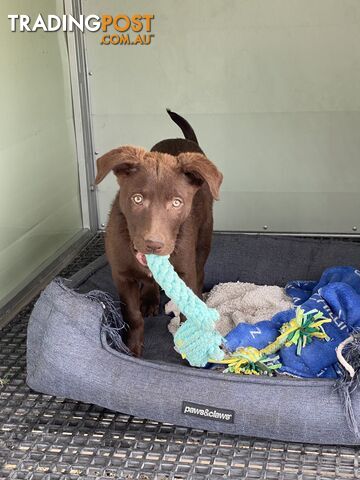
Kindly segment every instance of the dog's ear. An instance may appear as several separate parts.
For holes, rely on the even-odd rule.
[[[223,178],[222,174],[210,160],[205,157],[205,155],[195,152],[189,152],[187,153],[182,153],[177,157],[182,171],[188,178],[191,183],[200,187],[204,181],[208,184],[211,193],[214,199],[219,200],[219,191]]]
[[[112,169],[115,175],[128,175],[136,171],[137,171],[146,152],[146,150],[140,147],[130,146],[123,146],[112,150],[97,159],[97,175],[95,180],[95,184],[99,184]]]

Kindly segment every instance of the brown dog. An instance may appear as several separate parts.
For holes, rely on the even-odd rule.
[[[199,146],[194,132],[186,120],[175,113],[168,110],[169,115],[182,130],[186,139],[168,139],[156,144],[150,152],[139,147],[125,146],[112,150],[97,160],[98,173],[95,181],[97,185],[112,170],[117,178],[120,188],[112,206],[106,231],[105,247],[113,278],[122,301],[122,313],[129,326],[127,344],[136,357],[141,355],[143,346],[144,326],[143,317],[157,314],[160,300],[159,289],[146,265],[145,253],[170,255],[170,260],[178,274],[192,290],[201,296],[204,276],[204,266],[210,250],[213,224],[212,206],[213,200],[218,198],[222,175],[211,161],[206,158]]]

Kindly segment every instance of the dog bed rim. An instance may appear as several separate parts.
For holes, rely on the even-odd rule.
[[[243,382],[261,384],[266,384],[272,382],[276,379],[276,383],[280,385],[290,385],[294,387],[302,387],[304,383],[309,386],[321,388],[325,386],[335,386],[334,379],[320,378],[316,379],[312,378],[295,378],[288,376],[278,376],[274,377],[262,376],[255,376],[228,374],[224,374],[220,372],[188,366],[167,364],[149,360],[147,360],[122,353],[115,350],[109,346],[106,340],[106,332],[101,328],[100,340],[101,348],[111,354],[125,361],[141,365],[148,368],[179,373],[187,377],[192,376],[198,377],[200,375],[209,379],[217,381],[220,374],[223,380],[233,382]]]

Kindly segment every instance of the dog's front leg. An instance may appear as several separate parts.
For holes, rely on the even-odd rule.
[[[174,267],[179,276],[185,283],[195,294],[201,298],[202,291],[199,285],[197,273],[196,258],[194,252],[190,252],[185,255],[178,257],[174,260]]]
[[[129,278],[119,278],[115,279],[114,278],[121,302],[121,310],[125,321],[129,327],[126,337],[126,343],[128,347],[135,356],[140,357],[142,354],[144,342],[144,322],[140,307],[140,287],[137,281]]]
[[[160,292],[159,287],[154,280],[149,278],[140,282],[142,283],[140,293],[141,312],[144,318],[149,316],[153,316],[158,315],[159,311],[160,297]]]

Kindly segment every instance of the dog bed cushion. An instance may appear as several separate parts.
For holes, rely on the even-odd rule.
[[[333,380],[325,379],[297,379],[286,377],[275,378],[240,376],[189,367],[174,350],[172,336],[168,330],[169,317],[165,314],[145,319],[145,335],[144,358],[138,359],[128,355],[123,346],[111,344],[104,318],[104,306],[107,298],[92,292],[96,290],[104,292],[116,301],[118,298],[105,257],[101,257],[68,280],[52,282],[42,294],[35,306],[29,322],[27,357],[27,383],[32,389],[44,393],[96,404],[116,411],[189,427],[278,440],[327,444],[360,444],[360,439],[347,424],[343,399]],[[360,266],[360,243],[343,240],[232,234],[215,234],[212,251],[206,267],[205,291],[222,282],[248,282],[283,286],[292,279],[317,280],[325,268],[336,265]],[[360,416],[360,390],[352,393],[352,402],[355,418]]]

